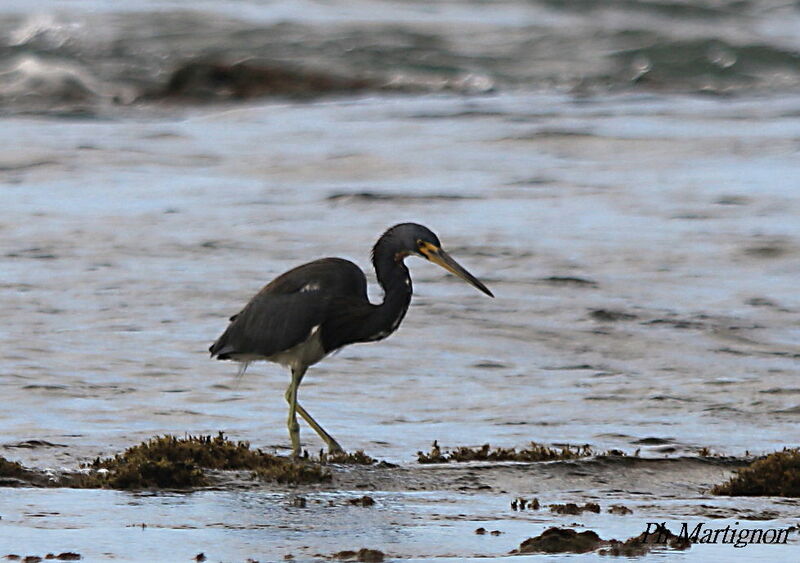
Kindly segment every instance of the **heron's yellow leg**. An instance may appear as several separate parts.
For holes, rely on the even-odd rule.
[[[297,413],[312,427],[328,447],[330,453],[335,453],[344,451],[338,442],[318,424],[302,406],[297,402],[296,407]]]
[[[293,381],[286,393],[285,397],[290,406],[290,424],[291,426],[292,414],[293,410],[303,418],[315,431],[326,444],[330,453],[335,453],[344,451],[338,442],[316,422],[306,410],[301,406],[297,400],[297,389]],[[297,431],[299,445],[299,427]],[[290,427],[290,436],[292,436],[292,431]],[[293,450],[294,448],[294,440],[293,443]]]
[[[301,452],[299,433],[299,423],[297,422],[296,415],[298,409],[297,398],[298,387],[305,370],[298,370],[292,369],[292,380],[286,393],[286,398],[289,405],[289,411],[287,425],[292,446],[292,455],[298,458]]]

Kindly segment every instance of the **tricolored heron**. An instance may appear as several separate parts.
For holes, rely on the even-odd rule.
[[[353,262],[339,258],[322,258],[297,267],[279,276],[259,291],[239,313],[230,318],[230,325],[210,348],[212,359],[240,361],[242,374],[250,362],[260,360],[275,362],[290,368],[293,375],[285,397],[289,405],[288,428],[294,456],[300,453],[298,414],[312,427],[327,445],[331,453],[343,451],[337,441],[320,426],[297,401],[298,387],[308,367],[318,362],[332,352],[348,344],[382,340],[394,332],[406,314],[412,295],[412,283],[404,259],[413,255],[420,256],[440,266],[463,279],[484,293],[493,297],[490,290],[444,251],[437,236],[426,227],[411,222],[392,226],[379,238],[372,251],[372,260],[378,281],[385,293],[383,303],[376,305],[369,302],[365,274]]]

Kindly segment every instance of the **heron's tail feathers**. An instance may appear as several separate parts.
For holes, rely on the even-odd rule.
[[[210,346],[209,351],[212,358],[216,357],[217,359],[222,360],[230,359],[230,355],[235,352],[234,346],[229,345],[224,342],[224,335],[215,342]]]

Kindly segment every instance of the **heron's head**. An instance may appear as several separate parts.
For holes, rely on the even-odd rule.
[[[390,239],[396,260],[401,260],[410,255],[416,255],[436,264],[459,277],[489,296],[494,297],[492,293],[486,286],[459,264],[447,253],[442,248],[439,239],[431,230],[424,226],[414,223],[403,223],[390,228],[380,239]]]

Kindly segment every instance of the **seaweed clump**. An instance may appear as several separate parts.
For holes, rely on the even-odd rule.
[[[621,515],[626,515],[634,513],[632,510],[624,505],[620,504],[617,504],[609,506],[608,513],[612,514]]]
[[[333,555],[334,558],[351,561],[357,561],[363,563],[379,563],[384,561],[385,555],[382,551],[373,549],[362,548],[357,551],[349,550],[341,551]]]
[[[585,553],[593,551],[606,544],[594,531],[589,530],[582,532],[578,532],[570,528],[551,527],[538,536],[532,537],[522,542],[519,548],[510,553],[515,554],[538,553]]]
[[[658,525],[654,532],[644,532],[623,542],[616,540],[610,540],[610,546],[600,551],[599,554],[604,555],[630,557],[638,557],[646,554],[655,547],[669,547],[676,550],[685,550],[691,547],[691,540],[687,537],[673,533],[663,525]]]
[[[460,446],[450,452],[442,453],[437,441],[434,442],[430,453],[418,452],[418,462],[419,464],[478,461],[503,461],[536,462],[570,460],[592,456],[594,453],[590,446],[572,446],[566,445],[559,448],[554,448],[533,442],[528,447],[518,451],[514,448],[499,448],[491,449],[489,443],[479,447]]]
[[[22,563],[38,563],[43,560],[73,561],[83,559],[80,554],[72,552],[64,552],[59,554],[48,553],[43,559],[41,556],[33,555],[22,556],[14,554],[7,554],[4,558],[11,561],[22,561]]]
[[[235,442],[228,440],[221,432],[216,436],[188,436],[181,438],[170,435],[159,436],[132,447],[113,457],[102,459],[98,458],[88,466],[93,472],[84,476],[76,486],[88,488],[138,489],[149,488],[188,488],[209,485],[209,479],[202,469],[223,470],[253,470],[258,477],[283,483],[317,482],[329,479],[330,474],[317,465],[269,454],[258,449],[252,450],[247,442]]]
[[[567,503],[565,504],[553,504],[549,506],[551,512],[564,515],[579,515],[584,512],[600,513],[600,506],[596,503],[585,503],[582,507],[574,503]]]
[[[365,495],[358,498],[352,498],[348,500],[348,503],[352,505],[357,506],[367,507],[375,505],[375,500],[369,496]]]
[[[325,453],[321,449],[319,458],[321,463],[327,463],[353,465],[372,465],[378,462],[377,460],[368,455],[362,450],[358,450],[352,453],[346,452]]]
[[[800,497],[800,448],[792,448],[772,453],[755,461],[748,466],[738,470],[727,482],[714,486],[710,492],[715,495],[738,496],[769,496]]]
[[[677,550],[685,550],[691,546],[691,541],[686,537],[674,534],[664,526],[660,525],[653,531],[646,531],[623,542],[615,539],[603,540],[593,531],[589,530],[582,532],[569,528],[551,527],[538,536],[529,538],[521,543],[518,549],[512,550],[510,554],[543,553],[586,553],[598,550],[600,555],[620,556],[631,557],[642,556],[655,547],[667,547]]]
[[[526,506],[530,510],[539,510],[541,506],[539,500],[535,497],[529,501],[521,497],[519,497],[511,501],[510,505],[512,510],[517,511],[518,510],[522,511],[526,510]]]

